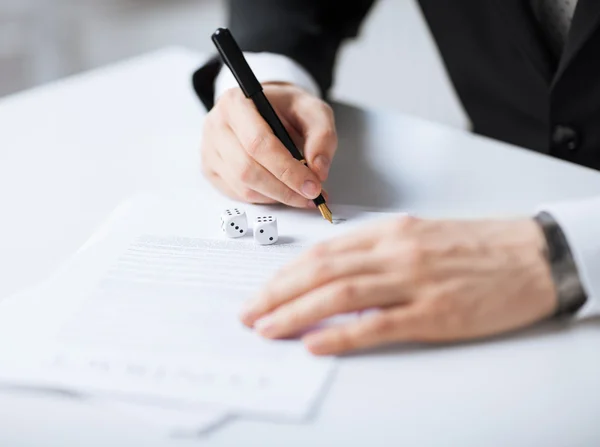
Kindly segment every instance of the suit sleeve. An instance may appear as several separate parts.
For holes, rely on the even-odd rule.
[[[342,2],[335,0],[229,0],[228,26],[244,52],[265,52],[287,56],[305,69],[319,87],[321,95],[325,98],[333,83],[333,73],[337,55],[343,41],[357,36],[361,25],[375,0],[350,0]],[[194,89],[207,109],[211,109],[214,104],[214,81],[221,68],[220,60],[215,56],[194,74],[193,81]]]

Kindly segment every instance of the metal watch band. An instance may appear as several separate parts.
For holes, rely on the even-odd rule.
[[[534,217],[535,221],[539,224],[545,236],[547,244],[547,250],[545,254],[550,265],[558,300],[558,307],[554,317],[570,316],[577,312],[587,301],[587,297],[581,281],[579,273],[570,248],[564,234],[556,220],[548,212],[541,212]]]

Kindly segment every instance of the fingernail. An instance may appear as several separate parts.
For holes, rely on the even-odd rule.
[[[263,336],[268,337],[274,334],[276,327],[273,317],[268,316],[258,320],[255,324],[255,329],[259,334]]]
[[[320,190],[316,183],[312,181],[309,180],[304,182],[301,189],[303,195],[305,195],[307,199],[312,199],[316,198],[319,194]]]
[[[326,176],[328,173],[330,168],[331,162],[331,160],[327,157],[323,155],[320,155],[315,158],[315,164],[318,170],[321,174]]]

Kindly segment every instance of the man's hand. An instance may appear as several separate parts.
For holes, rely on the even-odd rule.
[[[337,140],[333,112],[325,102],[297,87],[286,84],[269,84],[264,86],[264,91],[297,146],[303,153],[308,164],[308,168],[294,158],[275,136],[268,125],[260,115],[251,100],[247,99],[239,88],[231,89],[223,94],[207,117],[204,126],[201,156],[203,173],[220,191],[235,199],[257,204],[282,203],[295,207],[303,208],[314,206],[312,200],[321,193],[321,185],[328,177],[329,169],[337,147]]]
[[[379,309],[350,323],[313,331],[304,336],[304,341],[310,351],[318,355],[334,354],[396,342],[448,342],[485,337],[521,328],[550,316],[558,305],[549,266],[543,255],[545,239],[537,224],[531,220],[493,221],[437,221],[402,217],[314,247],[296,262],[283,269],[245,309],[241,317],[243,322],[265,337],[280,338],[294,335],[330,316],[368,309]]]

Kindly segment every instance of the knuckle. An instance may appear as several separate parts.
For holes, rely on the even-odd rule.
[[[209,132],[213,132],[216,128],[223,127],[226,121],[225,115],[221,108],[215,108],[206,116],[205,121],[205,129]]]
[[[350,282],[344,282],[335,288],[332,295],[331,300],[334,307],[339,308],[350,308],[355,300],[356,294],[356,287]]]
[[[318,259],[312,263],[312,272],[311,276],[317,283],[322,284],[327,282],[333,276],[332,273],[333,269],[330,263],[322,259]]]
[[[294,176],[294,171],[295,171],[291,165],[287,164],[281,171],[279,175],[277,176],[279,180],[283,183],[287,185],[290,184],[290,183]]]
[[[390,316],[384,313],[381,313],[372,319],[370,324],[369,331],[377,335],[384,337],[389,335],[395,330],[396,326],[394,319]]]
[[[326,257],[329,251],[329,246],[323,242],[316,245],[308,251],[307,256],[308,260],[314,262],[319,262]]]
[[[427,251],[422,242],[417,240],[413,240],[405,244],[403,251],[405,274],[408,281],[414,286],[418,286],[424,278],[426,266],[427,266]]]
[[[253,190],[248,188],[243,188],[240,193],[241,199],[246,202],[251,203],[256,202],[258,198],[258,197],[257,193]]]
[[[379,262],[383,265],[389,266],[394,269],[400,270],[401,272],[404,267],[398,248],[385,242],[381,242],[374,250],[374,256],[376,256]],[[398,277],[403,278],[404,274]]]
[[[323,141],[328,142],[337,141],[337,133],[334,126],[325,126],[317,131],[315,136],[319,141]]]
[[[404,235],[413,231],[420,221],[420,219],[416,217],[408,215],[405,215],[393,221],[392,230],[395,234]]]
[[[256,170],[251,162],[247,161],[247,162],[243,164],[239,172],[238,178],[239,178],[241,182],[245,185],[253,184],[256,179]]]
[[[255,159],[260,156],[261,152],[265,151],[270,144],[272,140],[268,134],[262,132],[257,134],[251,139],[246,148],[247,153]]]
[[[218,101],[218,105],[222,104],[226,104],[241,99],[241,89],[240,89],[236,87],[234,88],[230,88],[225,91],[221,96],[220,100]]]
[[[325,102],[321,101],[322,106],[325,112],[331,117],[335,116],[334,115],[334,111],[331,105]]]
[[[219,109],[215,106],[205,117],[204,119],[203,128],[205,132],[211,128],[214,124],[216,118],[220,113]]]
[[[224,113],[220,112],[214,115],[212,119],[211,127],[209,128],[211,133],[218,134],[216,133],[221,132],[229,126],[228,119]]]
[[[426,260],[427,251],[425,246],[423,242],[416,239],[408,241],[405,245],[405,255],[409,265],[416,266],[420,266],[424,264]]]

